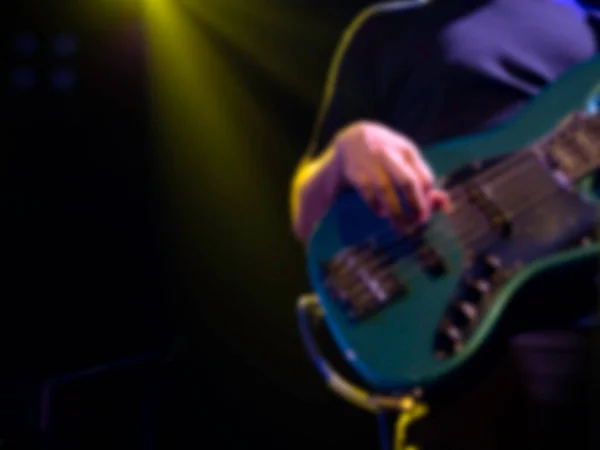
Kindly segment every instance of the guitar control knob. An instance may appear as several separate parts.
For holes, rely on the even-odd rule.
[[[502,268],[502,262],[499,257],[498,257],[494,255],[487,255],[484,259],[485,264],[488,268],[493,270],[497,270]]]
[[[491,290],[491,285],[488,281],[481,279],[474,281],[473,286],[479,293],[484,294],[489,293]]]
[[[454,342],[458,342],[462,340],[462,334],[459,329],[455,326],[451,325],[449,325],[445,328],[445,332],[448,337]]]
[[[436,334],[434,348],[435,356],[440,359],[444,359],[452,355],[463,348],[462,334],[458,328],[448,323],[446,323],[440,328]]]
[[[466,301],[460,301],[453,304],[448,309],[445,318],[448,322],[462,330],[466,330],[470,329],[471,325],[476,321],[478,314],[477,308],[475,307],[473,303]]]
[[[486,298],[488,294],[492,291],[492,286],[490,282],[484,279],[474,279],[466,282],[465,300],[476,303]]]
[[[440,331],[443,336],[445,336],[447,343],[450,347],[453,352],[459,351],[463,346],[464,337],[462,332],[457,326],[446,320],[442,325]]]
[[[464,347],[463,340],[463,336],[461,332],[456,326],[450,326],[445,329],[446,334],[452,343],[452,349],[454,353],[459,352]]]
[[[468,318],[470,322],[474,322],[478,319],[479,315],[478,309],[471,303],[463,301],[457,303],[457,307],[464,315],[464,316]]]

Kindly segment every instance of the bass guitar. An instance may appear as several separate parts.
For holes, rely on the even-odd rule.
[[[308,246],[308,270],[311,283],[320,300],[331,335],[347,361],[370,386],[381,392],[426,387],[442,382],[483,352],[484,346],[495,334],[509,307],[531,280],[551,275],[556,268],[583,260],[597,258],[600,248],[596,235],[599,199],[594,192],[594,173],[600,166],[600,116],[597,112],[600,95],[600,57],[595,57],[572,69],[545,90],[506,124],[487,132],[436,144],[423,150],[434,171],[441,176],[440,185],[449,193],[454,207],[451,213],[438,213],[423,227],[403,234],[392,228],[388,221],[373,214],[353,190],[342,193],[315,229]]]

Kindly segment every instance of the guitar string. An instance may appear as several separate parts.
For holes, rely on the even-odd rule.
[[[470,184],[476,181],[480,181],[492,178],[492,175],[496,174],[503,169],[503,173],[489,181],[484,187],[491,188],[498,187],[498,183],[504,184],[514,178],[515,173],[525,169],[522,164],[514,168],[525,156],[534,156],[526,162],[533,164],[540,164],[541,162],[536,156],[543,156],[551,151],[553,148],[543,148],[548,146],[546,142],[527,148],[514,155],[509,156],[506,161],[497,164],[479,174],[476,175],[466,182]],[[474,207],[465,196],[464,183],[449,190],[449,196],[455,195],[454,204],[454,215],[462,210],[465,206]],[[466,216],[463,220],[471,229],[478,225],[471,226],[470,217]],[[392,227],[382,232],[387,234],[391,232],[398,233]],[[563,136],[559,135],[548,139],[550,143]],[[453,225],[459,229],[464,223],[458,222]],[[502,196],[497,201],[503,201]],[[538,151],[538,155],[532,153]],[[471,230],[464,230],[465,232]]]
[[[548,188],[563,187],[559,184],[555,183],[550,184],[546,183],[542,184],[537,182],[543,177],[549,176],[547,172],[529,177],[519,177],[522,182],[516,183],[511,183],[518,174],[528,169],[530,165],[539,162],[536,160],[529,160],[514,170],[510,176],[504,177],[493,183],[489,184],[483,187],[492,190],[503,188],[495,200],[499,207],[504,208],[503,212],[509,217],[515,213],[513,208],[522,206],[524,200],[529,200],[528,205],[532,203],[530,194],[536,192],[540,195],[545,195]],[[476,217],[480,218],[479,222],[485,220],[485,216],[473,205],[470,206],[474,214],[470,214],[461,221],[453,224],[454,232],[463,238],[467,237],[469,233],[472,233],[474,228],[480,228],[482,224],[477,222]],[[464,221],[468,221],[468,226],[464,228]]]
[[[509,178],[512,174],[512,170],[520,161],[525,156],[530,156],[526,150],[513,155],[509,156],[507,161],[499,163],[483,172],[489,176],[485,176],[474,177],[467,181],[469,184],[489,178],[502,169],[509,169],[508,172],[493,179],[498,180],[501,178]],[[467,206],[471,206],[466,194],[464,191],[466,182],[461,184],[450,189],[448,193],[453,204],[453,214],[455,215]],[[396,230],[390,229],[387,232]],[[518,170],[521,167],[517,167]]]
[[[464,251],[463,244],[455,239],[448,241],[447,240],[439,247],[445,254],[455,251]],[[419,250],[418,248],[415,250],[411,250],[406,254],[402,256],[403,260],[392,264],[390,266],[393,270],[397,269],[401,264],[414,264],[415,260],[407,261],[409,259],[413,259],[418,254]],[[402,277],[403,280],[409,281],[413,280],[416,276],[422,275],[422,270],[420,266],[416,266],[403,272]],[[375,266],[379,269],[384,269],[383,264],[391,257],[388,255],[375,261]],[[353,286],[350,287],[350,290],[358,288],[365,288],[357,279]],[[382,246],[377,250],[386,250],[388,247],[396,245],[398,243],[392,243]],[[386,272],[380,270],[372,275],[376,277]],[[367,262],[366,266],[373,265],[373,261]],[[530,208],[524,207],[517,214]],[[557,191],[553,190],[546,197],[555,193]],[[366,269],[365,265],[360,267],[364,270]],[[498,236],[488,236],[495,239]],[[342,273],[347,270],[342,269]],[[539,201],[543,199],[538,199]]]
[[[489,179],[495,174],[500,171],[504,172],[487,183],[487,187],[490,188],[498,187],[498,181],[504,184],[512,179],[515,172],[523,170],[523,165],[516,166],[524,157],[531,156],[532,152],[539,151],[542,153],[547,153],[552,150],[543,147],[548,147],[547,141],[553,142],[557,137],[556,135],[543,140],[540,144],[531,147],[510,156],[505,160],[491,167],[472,177],[468,182],[472,183]],[[464,182],[462,184],[449,190],[450,197],[454,196],[454,215],[464,207],[466,202],[470,207],[471,205],[466,196],[464,190]],[[527,162],[534,163],[540,163],[539,159],[535,156],[544,156],[542,155],[535,155]],[[460,226],[462,222],[454,222],[455,228]],[[393,228],[385,231],[397,233]],[[469,220],[468,217],[463,220]]]
[[[474,245],[478,241],[487,236],[495,239],[498,237],[496,232],[490,228],[481,230],[482,232],[466,240],[458,238],[456,236],[449,227],[445,227],[445,228],[434,233],[443,239],[450,237],[452,243],[456,242],[461,247],[468,248]],[[512,211],[515,217],[531,209],[531,207],[542,202],[543,201],[556,194],[561,188],[556,186],[546,191],[543,195],[530,199],[530,201],[521,205],[521,207]],[[399,240],[394,240],[381,246],[383,250],[391,247],[395,247],[401,243]],[[444,252],[448,250],[448,239],[438,248]],[[418,249],[406,255],[406,257],[411,257],[418,253]]]
[[[362,275],[368,276],[368,274],[364,274],[365,269],[371,266],[376,266],[376,271],[371,274],[369,281],[375,280],[379,286],[386,282],[385,278],[381,279],[381,275],[384,276],[389,273],[384,265],[391,257],[388,255],[384,257],[369,261],[361,266],[362,271],[359,272],[359,279],[352,280],[352,284],[343,290],[351,294],[356,290],[360,295],[368,293],[369,284],[360,283],[361,279],[365,282]],[[388,266],[394,271],[398,269],[403,264],[411,264],[413,267],[402,272],[401,281],[410,282],[419,276],[423,276],[423,269],[412,260],[408,261],[409,257],[411,260],[419,251],[419,249],[411,251],[405,255],[402,255],[403,260],[394,263]],[[446,254],[455,251],[459,251],[464,252],[463,245],[455,239],[449,241],[445,241],[441,248]],[[347,267],[343,267],[342,273],[347,271]],[[398,280],[396,274],[394,274],[394,281]],[[390,245],[382,246],[384,250]],[[496,239],[498,236],[488,236]],[[551,191],[550,195],[555,193]]]
[[[521,209],[511,213],[516,215],[523,211],[527,210],[531,206],[542,201],[546,197],[553,194],[562,188],[559,184],[554,184],[550,190],[546,192],[546,194],[541,197],[536,199],[532,199],[526,204],[521,203]],[[404,273],[403,279],[410,280],[417,276],[421,272],[420,268],[416,268],[408,273]],[[357,286],[359,291],[359,295],[366,293],[364,289],[365,286],[360,284],[361,283],[356,283],[351,290],[356,290]],[[460,249],[461,243],[456,239],[452,239],[451,243],[455,248]],[[381,268],[381,264],[386,261],[390,257],[387,257],[382,260],[376,261],[375,266]],[[412,257],[419,250],[411,252],[409,255],[405,255],[406,258],[408,256]],[[489,229],[487,230],[483,230],[483,235],[489,235],[490,231]],[[392,264],[392,268],[397,268],[402,262],[398,263]],[[449,234],[451,230],[446,226],[444,231],[447,232],[443,234]],[[444,250],[448,250],[447,241]],[[392,242],[393,245],[395,245],[399,242]],[[384,280],[380,280],[380,284],[381,282]],[[505,177],[509,179],[509,177]],[[480,238],[484,236],[480,236]],[[374,275],[378,275],[377,273]]]
[[[513,160],[520,155],[528,154],[532,151],[540,151],[544,153],[553,149],[544,147],[551,147],[553,142],[570,135],[574,132],[573,128],[580,126],[582,131],[588,131],[584,126],[592,121],[588,118],[574,114],[572,117],[565,119],[565,124],[561,126],[552,133],[546,136],[542,136],[536,143],[527,147],[515,154],[511,155],[505,160],[473,176],[471,181],[475,182],[482,181],[490,175],[500,171],[504,172]]]
[[[559,134],[546,139],[538,144],[525,149],[518,153],[519,158],[508,158],[507,165],[500,163],[481,173],[481,175],[476,175],[469,180],[468,183],[482,183],[490,179],[492,175],[496,174],[500,171],[506,172],[488,182],[483,188],[492,188],[497,187],[498,182],[502,183],[504,179],[510,179],[514,172],[523,170],[523,164],[517,167],[513,167],[518,163],[526,156],[534,156],[526,163],[541,163],[538,157],[543,157],[553,151],[552,144],[558,140],[567,136],[563,134]],[[587,153],[585,148],[572,148],[576,154],[580,153]],[[502,191],[498,200],[502,201]],[[509,168],[509,164],[513,166]],[[464,194],[463,198],[460,200],[464,200]],[[567,132],[572,130],[568,129]]]
[[[457,213],[450,214],[449,217],[457,216],[461,212],[468,208],[471,214],[463,214],[461,218],[454,222],[453,226],[456,234],[465,236],[473,232],[473,230],[481,226],[475,218],[485,219],[484,215],[471,203],[463,190],[461,194],[466,204],[457,210]],[[494,181],[482,186],[482,190],[496,190],[504,187],[511,182],[525,170],[529,169],[534,164],[539,162],[535,160],[528,160],[512,170],[509,176],[505,176],[499,177]],[[508,190],[504,189],[496,199],[499,204],[507,208],[512,208],[520,199],[514,197],[514,193],[509,185]],[[512,212],[509,210],[505,212],[510,215]]]
[[[565,134],[560,134],[519,153],[528,154],[534,153],[534,158],[532,158],[527,162],[536,163],[542,163],[537,157],[542,157],[553,151],[552,143],[571,134]],[[595,164],[599,163],[597,154],[595,155],[589,153],[590,148],[593,153],[597,153],[592,148],[594,144],[590,145],[589,141],[584,144],[578,141],[579,145],[573,146],[572,151],[588,163]],[[490,181],[487,185],[482,187],[492,189],[499,186],[498,182],[504,184],[513,178],[509,172],[505,177],[501,176],[495,178],[496,181]],[[500,192],[500,196],[496,200],[501,203],[506,203],[506,198],[501,197],[506,194],[504,192]],[[582,174],[579,170],[569,174],[574,178]],[[523,170],[523,165],[511,170],[513,176],[515,171]],[[566,131],[572,131],[572,123]],[[511,207],[511,204],[506,204],[506,207]],[[520,198],[516,198],[517,202],[520,201]],[[575,125],[579,125],[579,123],[575,123]],[[469,220],[468,216],[465,220]]]
[[[505,191],[503,201],[509,221],[513,215],[514,216],[533,206],[542,200],[548,195],[563,189],[559,183],[545,184],[545,188],[539,189],[537,181],[540,178],[534,177],[530,177],[526,180],[524,185],[515,186],[512,190]],[[473,214],[468,218],[474,225],[466,230],[455,225],[457,224],[451,224],[451,230],[448,230],[448,224],[442,222],[428,229],[433,232],[444,231],[439,229],[445,229],[450,232],[467,246],[471,243],[468,239],[469,235],[466,231],[473,232],[473,227],[478,229],[485,228],[483,234],[493,231],[493,227],[490,227],[484,215],[478,212],[479,223],[475,222]],[[527,196],[527,191],[522,189],[532,185],[536,186],[536,195],[531,195]],[[511,177],[504,180],[504,184],[513,181]],[[472,241],[474,241],[480,238],[477,234]],[[410,236],[404,236],[404,239],[410,239]],[[386,234],[390,235],[389,230]]]
[[[473,244],[486,235],[490,233],[495,233],[494,228],[490,226],[484,216],[477,217],[479,224],[473,219],[473,226],[469,228],[466,233],[464,230],[458,229],[451,224],[440,222],[426,231],[439,234],[445,234],[448,236],[452,236],[462,244],[467,247]],[[558,185],[551,185],[544,190],[539,192],[537,197],[530,196],[523,201],[522,197],[518,198],[516,197],[518,208],[513,209],[508,213],[510,219],[529,209],[545,199],[548,195],[553,194],[562,188]],[[401,243],[402,240],[406,240],[411,238],[406,236],[401,238],[396,237],[392,242]]]
[[[451,216],[458,217],[460,212],[469,207],[471,210],[474,206],[471,204],[465,191],[465,183],[463,183],[450,189],[448,192],[454,210],[448,215]],[[494,179],[497,181],[502,181],[505,183],[512,180],[513,171],[509,171],[508,173]],[[460,227],[465,225],[471,225],[469,222],[469,217],[464,217],[459,221],[454,223],[454,227]],[[397,234],[399,231],[391,227],[387,229],[380,234],[385,234],[392,233]],[[511,158],[511,166],[512,165],[516,165],[521,158]],[[369,239],[382,237],[384,236],[375,235],[369,237]],[[522,170],[522,166],[519,166],[515,172]],[[487,186],[498,186],[491,183],[490,181]],[[467,181],[472,184],[472,179]],[[515,159],[514,164],[512,159]],[[523,155],[520,152],[519,155]]]
[[[448,215],[449,218],[459,216],[459,212],[463,211],[468,207],[472,212],[478,215],[470,214],[466,215],[452,224],[454,234],[458,235],[459,239],[463,239],[476,228],[487,225],[481,221],[486,219],[482,213],[473,206],[467,199],[462,206],[455,207],[453,212]],[[520,165],[507,176],[498,177],[494,183],[489,183],[486,187],[496,189],[514,180],[517,174],[528,167],[524,165]],[[519,196],[515,197],[513,192],[510,196],[503,192],[503,197],[499,197],[498,201],[508,208],[519,205],[522,200]],[[370,237],[366,240],[373,240],[382,239],[390,235],[397,235],[399,231],[388,225],[387,229]],[[429,227],[429,231],[436,232],[443,228],[447,228],[448,224],[442,222]],[[464,199],[466,195],[461,188],[458,192]],[[408,234],[401,237],[404,239],[410,239],[414,236]],[[537,163],[537,160],[529,160],[527,165]],[[510,215],[516,212],[509,209],[505,212]],[[532,178],[528,179],[531,183]],[[480,219],[478,221],[473,219]]]
[[[530,206],[540,202],[545,197],[554,193],[561,188],[559,185],[553,185],[552,188],[543,195],[538,198],[534,198],[525,204],[521,203],[521,208],[517,209],[509,214],[518,214],[523,211],[527,210]],[[493,230],[489,229],[484,229],[471,242],[472,243],[489,234]],[[455,247],[463,245],[469,246],[470,245],[469,241],[461,244],[459,237],[458,241],[455,239],[451,242]],[[512,179],[514,175],[511,176],[498,177],[503,184]],[[400,240],[395,240],[385,246],[385,247],[398,245]],[[452,231],[456,232],[456,230],[450,230],[445,226],[444,234],[448,234]],[[419,251],[412,251],[409,255],[404,255],[405,257],[410,256],[415,256],[413,255]],[[411,273],[406,275],[409,277],[406,279],[411,279],[416,274]],[[443,250],[448,250],[447,246],[448,242],[443,246]],[[384,260],[379,262],[378,265],[388,259],[387,257]],[[516,169],[524,170],[522,166]],[[531,160],[530,161],[535,162],[538,160]],[[515,160],[518,158],[510,158]],[[434,233],[437,230],[433,230]]]

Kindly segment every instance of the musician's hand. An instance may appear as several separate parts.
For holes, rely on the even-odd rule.
[[[430,217],[433,210],[448,211],[451,206],[447,195],[435,187],[435,178],[433,172],[422,156],[417,146],[406,137],[380,124],[361,121],[351,125],[340,132],[334,141],[336,158],[339,162],[344,181],[356,189],[363,199],[375,213],[382,217],[387,217],[396,226],[403,229],[412,225],[425,223]],[[407,199],[413,212],[403,208],[399,198],[398,191]]]

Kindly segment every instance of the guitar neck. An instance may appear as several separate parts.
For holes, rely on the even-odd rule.
[[[580,112],[569,114],[554,132],[534,145],[531,149],[539,155],[547,158],[550,163],[572,181],[577,181],[600,168],[600,115],[590,115]]]

